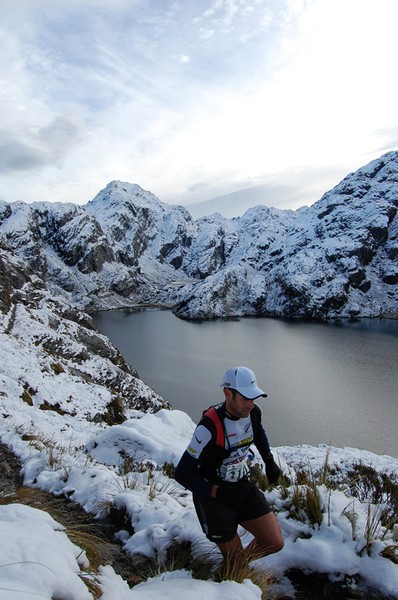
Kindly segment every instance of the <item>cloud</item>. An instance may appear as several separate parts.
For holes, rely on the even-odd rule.
[[[207,179],[203,181],[199,181],[189,190],[193,196],[206,197],[206,201],[189,203],[187,207],[195,218],[218,211],[227,216],[238,216],[253,205],[260,204],[276,207],[283,209],[296,209],[304,205],[311,205],[341,181],[348,173],[344,167],[339,169],[334,167],[312,167],[304,169],[289,169],[275,177],[269,176],[260,177],[256,179],[236,181],[233,186],[227,194],[219,194],[220,188],[220,179]],[[173,204],[180,204],[183,196],[175,195],[166,199]]]
[[[85,130],[79,115],[74,113],[56,116],[49,125],[40,128],[37,137],[40,142],[45,149],[48,156],[52,158],[56,162],[62,161],[67,154],[83,139]]]
[[[375,131],[375,134],[380,141],[381,145],[378,149],[378,152],[383,153],[398,148],[398,126],[394,127],[382,128]]]
[[[326,0],[187,0],[167,3],[162,0],[70,0],[66,3],[49,0],[19,0],[6,4],[2,20],[2,52],[0,56],[0,75],[3,83],[0,104],[5,126],[0,136],[2,185],[1,196],[19,197],[33,199],[33,189],[43,197],[65,196],[70,185],[84,203],[113,178],[136,182],[168,201],[195,202],[269,181],[274,176],[285,182],[287,173],[310,172],[321,182],[321,169],[347,174],[375,156],[369,156],[396,141],[396,115],[397,95],[394,59],[398,46],[394,28],[398,11],[396,0]],[[29,182],[13,181],[12,175],[29,172]],[[305,185],[298,177],[297,185]]]
[[[9,173],[33,170],[43,166],[45,163],[45,158],[41,152],[25,143],[16,139],[8,138],[8,136],[0,134],[0,173]]]
[[[49,125],[37,128],[35,132],[21,131],[0,131],[0,173],[10,174],[23,171],[27,172],[48,166],[61,166],[65,159],[84,136],[84,128],[78,116],[74,114],[56,116]]]

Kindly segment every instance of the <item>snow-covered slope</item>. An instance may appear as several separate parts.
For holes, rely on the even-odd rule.
[[[42,281],[24,261],[16,257],[4,244],[0,244],[0,366],[0,402],[2,422],[8,431],[17,431],[20,425],[30,422],[32,435],[45,438],[49,433],[40,426],[48,420],[58,425],[51,427],[51,435],[57,435],[54,429],[69,430],[71,439],[78,437],[84,423],[95,429],[107,423],[123,422],[132,408],[152,412],[169,406],[166,402],[140,380],[137,373],[111,344],[108,339],[97,332],[89,316],[78,310],[62,298],[52,298]]]
[[[185,208],[163,204],[152,194],[133,184],[113,181],[84,207],[67,204],[38,203],[29,205],[0,203],[0,236],[41,275],[54,293],[66,297],[82,308],[92,310],[152,303],[168,305],[180,318],[203,319],[248,315],[257,316],[277,316],[313,319],[360,316],[398,316],[398,218],[398,152],[390,152],[347,177],[312,206],[294,211],[285,211],[259,206],[249,210],[241,217],[229,220],[216,213],[194,221]]]

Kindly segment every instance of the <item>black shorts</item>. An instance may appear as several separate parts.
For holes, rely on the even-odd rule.
[[[254,519],[272,512],[271,507],[264,495],[255,484],[249,483],[245,486],[245,492],[244,501],[235,507],[227,507],[216,500],[212,498],[208,501],[199,500],[198,496],[194,494],[193,497],[194,506],[203,531],[208,539],[216,543],[224,543],[233,539],[237,532],[238,525],[247,520]]]

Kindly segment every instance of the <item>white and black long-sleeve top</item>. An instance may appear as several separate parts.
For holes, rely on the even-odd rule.
[[[204,500],[208,500],[211,496],[211,492],[213,484],[232,484],[237,482],[249,473],[248,460],[251,443],[255,445],[264,461],[272,455],[270,449],[267,437],[261,422],[261,410],[256,404],[247,418],[236,418],[228,414],[224,403],[216,406],[216,408],[224,426],[224,447],[218,446],[216,442],[217,432],[213,421],[204,415],[195,430],[189,445],[180,460],[175,473],[175,479],[182,485]]]

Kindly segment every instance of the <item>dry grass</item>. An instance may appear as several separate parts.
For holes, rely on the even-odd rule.
[[[51,509],[51,500],[46,501],[45,495],[44,495],[39,491],[33,488],[30,488],[25,486],[21,486],[15,491],[10,494],[5,494],[2,496],[0,496],[0,505],[6,505],[16,503],[24,504],[32,507],[40,509],[47,512]]]
[[[151,573],[151,577],[163,573],[183,569],[190,571],[194,579],[207,581],[212,580],[219,582],[224,581],[234,581],[241,584],[246,578],[250,580],[261,589],[263,600],[278,600],[272,592],[271,586],[275,583],[275,580],[268,571],[261,569],[257,569],[250,564],[259,556],[254,554],[247,556],[242,562],[242,555],[238,556],[233,554],[223,561],[218,548],[210,549],[206,546],[203,551],[196,549],[196,556],[192,557],[192,547],[190,542],[178,542],[174,541],[170,546],[168,550],[166,559],[161,565],[157,564]]]
[[[90,573],[80,573],[79,576],[90,592],[95,599],[99,599],[103,596],[103,592],[99,582],[95,576]]]
[[[398,545],[394,544],[386,547],[381,553],[381,555],[385,558],[387,558],[393,562],[393,563],[398,565]]]
[[[217,579],[219,581],[231,580],[236,582],[241,583],[247,579],[251,581],[260,588],[263,600],[277,600],[277,596],[272,590],[275,580],[270,571],[257,568],[251,564],[259,557],[256,554],[248,555],[242,561],[242,555],[232,554],[225,558],[219,568]]]
[[[106,544],[102,538],[86,530],[85,526],[79,525],[73,526],[69,525],[65,528],[65,532],[72,543],[82,549],[82,551],[78,558],[85,552],[86,557],[89,562],[91,571],[97,573],[101,565],[112,560],[110,552],[106,550]]]

